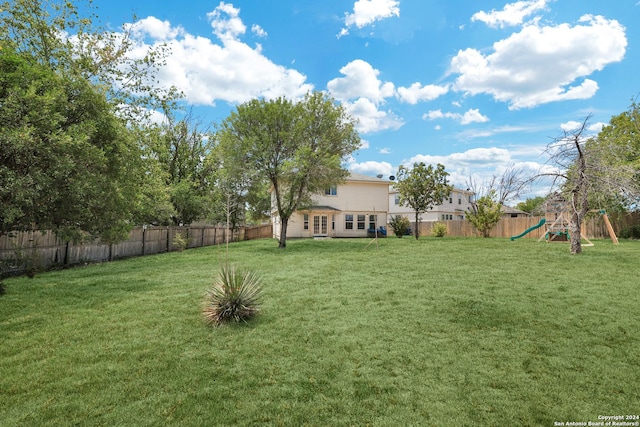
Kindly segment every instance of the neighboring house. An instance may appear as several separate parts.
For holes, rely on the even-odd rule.
[[[454,188],[447,199],[445,199],[442,204],[435,206],[426,212],[420,214],[420,222],[452,220],[462,220],[466,219],[466,213],[469,209],[471,205],[471,201],[474,193],[468,190]],[[410,207],[400,205],[400,197],[398,192],[392,184],[389,189],[389,217],[400,215],[407,217],[411,222],[415,222],[415,211]]]
[[[502,207],[503,214],[502,217],[505,218],[509,218],[526,217],[530,216],[530,214],[524,211],[504,205]]]
[[[289,220],[287,230],[287,237],[295,238],[308,237],[367,237],[367,229],[377,229],[381,226],[386,227],[389,207],[389,181],[351,172],[343,184],[325,189],[324,194],[320,194],[313,197],[313,205],[307,209],[296,211]],[[272,210],[271,214],[274,238],[280,238],[280,220],[272,192]]]

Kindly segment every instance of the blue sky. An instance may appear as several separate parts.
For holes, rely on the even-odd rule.
[[[258,97],[299,97],[310,90],[326,91],[356,117],[363,145],[347,163],[350,170],[372,175],[394,175],[399,165],[419,161],[444,163],[453,184],[463,188],[471,177],[478,182],[509,167],[522,168],[533,176],[547,161],[544,150],[554,137],[592,113],[591,128],[595,133],[615,115],[623,112],[640,92],[640,25],[640,0],[560,0],[498,1],[438,0],[277,0],[187,1],[137,0],[94,0],[101,21],[115,32],[138,17],[133,30],[142,48],[163,42],[172,48],[168,62],[159,75],[160,85],[175,85],[185,93],[185,101],[201,121],[222,122],[237,104]],[[526,196],[546,193],[548,187],[532,187]]]

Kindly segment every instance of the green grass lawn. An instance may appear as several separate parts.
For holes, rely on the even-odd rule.
[[[598,421],[598,415],[640,414],[640,242],[597,241],[580,256],[572,256],[566,243],[538,243],[534,240],[427,238],[419,240],[390,238],[379,240],[379,249],[367,239],[297,240],[281,251],[272,239],[231,244],[228,257],[233,264],[260,272],[265,292],[262,313],[248,324],[215,328],[204,327],[201,312],[204,295],[226,253],[223,248],[204,248],[42,274],[33,279],[19,278],[5,280],[6,294],[0,297],[0,426],[70,425],[139,426],[171,425],[452,426],[553,426],[555,422]]]

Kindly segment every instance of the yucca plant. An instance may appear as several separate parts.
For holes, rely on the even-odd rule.
[[[262,286],[259,278],[256,273],[249,271],[244,272],[238,271],[233,266],[223,265],[211,288],[207,292],[203,312],[205,320],[209,325],[216,326],[231,322],[245,322],[256,315],[260,310],[262,295]]]

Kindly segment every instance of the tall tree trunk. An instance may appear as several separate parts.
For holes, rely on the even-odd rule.
[[[419,213],[417,210],[415,213],[415,233],[414,231],[415,239],[418,240],[419,238],[419,230],[420,226],[419,219]]]
[[[286,248],[286,236],[289,218],[282,218],[281,216],[281,224],[280,233],[279,244],[279,248],[283,249]]]
[[[568,229],[570,236],[570,252],[573,254],[579,254],[582,252],[581,239],[581,217],[580,213],[575,209],[572,214]]]
[[[574,188],[571,193],[572,213],[569,225],[570,241],[570,252],[573,254],[579,254],[582,252],[581,239],[581,222],[588,210],[588,190],[587,167],[585,153],[580,145],[579,138],[575,136],[574,141],[578,155],[576,162],[576,166],[577,180]]]

